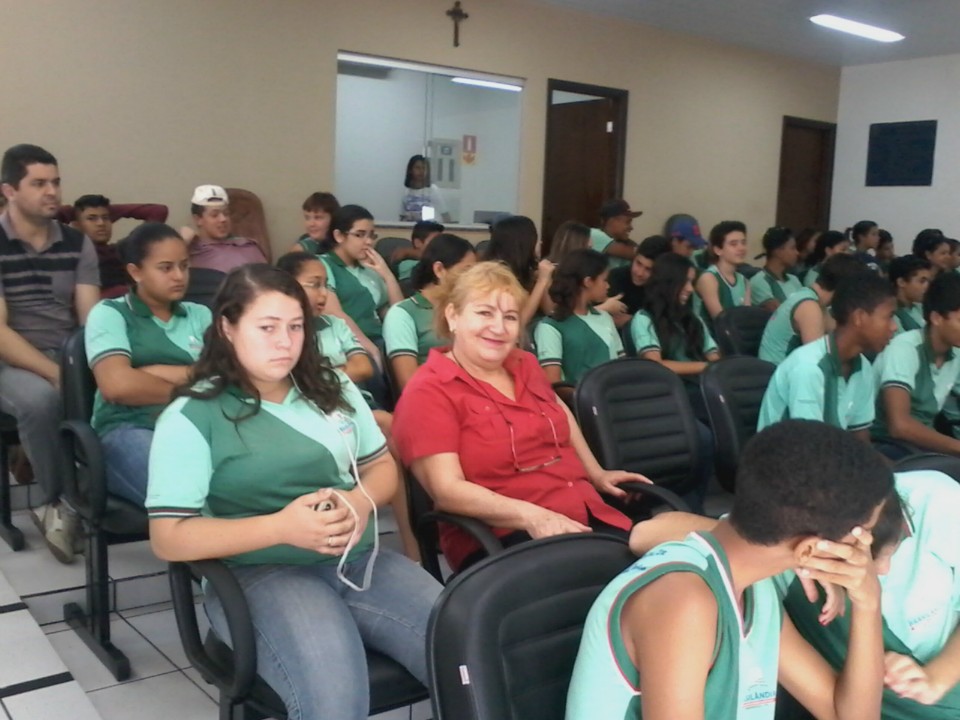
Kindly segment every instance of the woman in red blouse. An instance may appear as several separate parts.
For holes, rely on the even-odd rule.
[[[632,524],[628,517],[605,503],[599,492],[622,498],[627,494],[617,486],[624,481],[650,481],[639,474],[603,469],[593,455],[568,408],[557,397],[534,356],[516,347],[522,328],[519,314],[527,294],[507,267],[500,263],[482,262],[463,272],[446,290],[446,297],[437,304],[437,333],[451,339],[452,345],[434,350],[405,388],[395,412],[394,435],[404,464],[410,467],[440,510],[477,518],[492,527],[507,545],[528,539],[595,530],[626,534]],[[477,558],[478,547],[466,533],[450,526],[441,526],[441,548],[454,570]]]

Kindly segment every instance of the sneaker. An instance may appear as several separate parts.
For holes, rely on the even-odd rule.
[[[31,513],[34,523],[40,531],[50,551],[56,559],[65,564],[71,564],[75,558],[74,545],[78,529],[78,523],[76,515],[70,512],[62,503],[58,505],[45,505],[34,509]]]

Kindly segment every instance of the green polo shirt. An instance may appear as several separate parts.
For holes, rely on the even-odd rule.
[[[332,315],[321,315],[313,319],[319,350],[330,362],[331,366],[337,368],[345,365],[350,356],[366,353],[354,334],[343,319]]]
[[[372,341],[382,338],[382,324],[378,311],[387,305],[389,300],[386,285],[382,277],[372,269],[361,265],[346,265],[334,251],[318,256],[327,269],[328,287],[335,292],[345,313],[351,317],[361,331]]]
[[[749,281],[752,305],[758,306],[770,300],[775,300],[782,304],[793,294],[803,288],[801,281],[794,275],[788,272],[781,280],[764,268],[753,276]]]
[[[424,363],[430,350],[443,344],[434,332],[434,307],[420,291],[416,294],[391,307],[384,320],[383,333],[388,358],[407,355],[416,357],[419,365]]]
[[[807,270],[803,280],[803,284],[805,287],[812,288],[813,284],[819,279],[821,265],[817,264]]]
[[[899,306],[895,312],[894,319],[897,327],[896,334],[924,328],[926,325],[926,321],[923,315],[923,310],[922,303],[914,303],[907,307],[903,306]]]
[[[561,368],[563,381],[575,383],[592,368],[624,355],[624,348],[618,331],[610,315],[604,311],[592,308],[584,315],[573,314],[561,321],[546,316],[537,325],[534,336],[538,359],[542,367],[557,366]]]
[[[402,281],[407,280],[411,277],[414,268],[419,264],[419,260],[409,259],[409,258],[400,261],[397,266],[397,279]]]
[[[298,497],[325,487],[345,491],[357,486],[351,470],[352,457],[360,467],[387,452],[385,440],[357,387],[341,374],[343,396],[352,409],[326,414],[293,387],[281,403],[261,401],[258,411],[253,398],[233,386],[213,399],[177,398],[158,419],[151,449],[146,507],[151,518],[186,518],[199,516],[232,519],[266,515],[281,510]],[[339,558],[288,545],[277,545],[226,558],[231,564],[292,564],[337,563]],[[373,523],[369,523],[352,556],[370,547],[373,541]]]
[[[104,300],[96,304],[89,314],[84,334],[86,353],[91,370],[104,358],[118,355],[127,357],[132,368],[154,365],[190,365],[197,361],[203,346],[203,336],[211,322],[211,312],[206,306],[189,302],[173,303],[173,317],[164,323],[132,292],[120,298]],[[165,404],[130,406],[106,402],[98,389],[95,396],[92,425],[100,436],[122,424],[151,429]]]
[[[597,228],[593,228],[590,232],[590,247],[599,252],[606,254],[606,250],[611,244],[617,241],[605,232]],[[611,255],[607,255],[608,267],[611,269],[628,265],[632,262],[632,260],[618,257]]]
[[[666,350],[662,348],[661,343],[652,319],[647,311],[640,311],[633,316],[630,325],[630,335],[636,355],[642,357],[645,352],[655,350],[660,351],[662,359],[681,362],[691,362],[702,361],[710,354],[718,351],[717,345],[709,330],[700,316],[696,318],[703,327],[704,336],[701,350],[703,358],[691,358],[686,351],[685,343],[674,343],[674,347]]]
[[[787,419],[807,419],[821,421],[840,428],[853,431],[870,428],[875,416],[876,386],[870,362],[861,355],[852,360],[850,377],[844,378],[833,335],[831,334],[795,349],[777,368],[764,395],[760,411],[757,430]]]
[[[795,314],[798,307],[805,302],[814,302],[819,309],[819,297],[815,290],[808,288],[803,288],[790,295],[776,310],[768,321],[763,333],[759,352],[760,359],[777,364],[781,363],[790,353],[802,344],[801,339],[795,321]]]
[[[934,418],[942,409],[949,393],[960,377],[960,354],[953,350],[949,351],[943,364],[938,368],[934,360],[934,355],[926,330],[912,330],[895,336],[874,362],[873,369],[878,390],[876,421],[870,433],[876,439],[889,438],[889,431],[882,394],[883,389],[889,387],[901,387],[910,394],[910,415],[932,429]]]

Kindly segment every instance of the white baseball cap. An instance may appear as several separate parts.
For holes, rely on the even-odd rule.
[[[198,186],[194,191],[192,198],[191,203],[195,205],[205,206],[224,205],[229,203],[228,195],[222,187],[217,185],[206,184]]]

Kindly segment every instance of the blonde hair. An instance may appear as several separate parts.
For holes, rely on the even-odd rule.
[[[457,313],[462,312],[467,303],[476,296],[499,292],[505,292],[516,300],[518,308],[522,307],[528,295],[516,277],[506,264],[494,261],[486,261],[477,263],[465,269],[458,269],[447,273],[439,287],[439,293],[434,312],[434,328],[438,337],[450,340],[452,336],[446,317],[446,308],[451,304]]]

